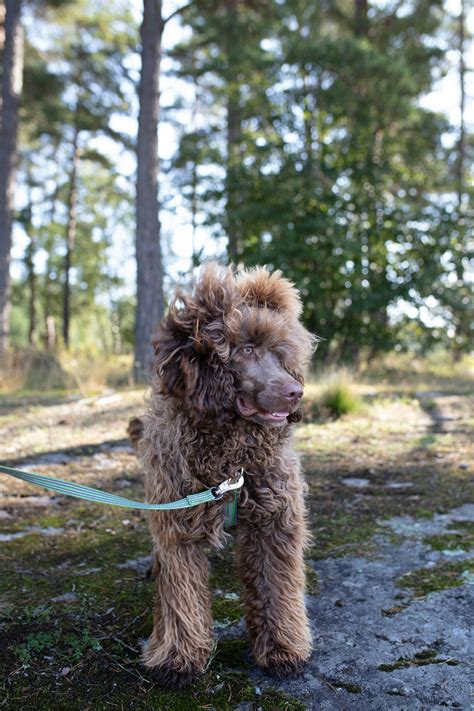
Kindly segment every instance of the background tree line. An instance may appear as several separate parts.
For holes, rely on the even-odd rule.
[[[421,352],[441,342],[457,357],[468,349],[472,315],[472,211],[474,138],[469,118],[469,98],[472,4],[461,0],[455,10],[442,0],[326,0],[316,3],[305,0],[197,0],[163,9],[159,1],[144,0],[141,20],[135,4],[121,0],[87,2],[6,0],[2,9],[2,99],[0,133],[0,347],[31,345],[43,348],[92,346],[104,352],[134,352],[138,371],[147,362],[150,331],[163,312],[169,287],[176,278],[192,278],[191,268],[181,266],[186,250],[192,267],[210,255],[247,265],[266,263],[285,272],[302,289],[306,325],[327,339],[322,353],[329,360],[356,360],[396,347]],[[444,73],[457,85],[457,123],[428,108],[425,99]],[[171,128],[173,151],[158,165],[158,122]],[[160,78],[173,88],[158,106]],[[15,230],[13,279],[9,279],[13,223]],[[137,300],[134,295],[134,248],[137,268]],[[185,238],[175,228],[185,221]]]

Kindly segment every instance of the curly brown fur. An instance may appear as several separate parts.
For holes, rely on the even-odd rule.
[[[127,430],[131,443],[135,450],[138,450],[138,446],[139,442],[142,437],[143,433],[143,423],[141,419],[137,417],[133,417],[129,422]]]
[[[292,449],[292,424],[300,418],[299,401],[303,391],[304,376],[315,340],[298,321],[302,306],[292,283],[261,268],[237,273],[208,264],[191,295],[177,294],[154,339],[155,356],[149,409],[141,420],[134,419],[129,431],[144,468],[147,498],[151,502],[169,501],[220,483],[242,465],[247,473],[239,501],[237,532],[238,565],[243,582],[247,624],[254,658],[262,668],[278,674],[295,673],[310,656],[310,635],[305,611],[303,550],[307,540],[302,480],[298,461]],[[153,629],[143,659],[160,683],[179,688],[205,667],[212,647],[211,600],[208,583],[208,561],[202,547],[207,543],[218,548],[225,544],[223,504],[212,503],[194,508],[150,513],[150,528],[155,544],[156,597]]]

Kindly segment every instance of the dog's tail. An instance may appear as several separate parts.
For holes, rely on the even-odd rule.
[[[137,451],[139,443],[142,438],[144,429],[144,425],[142,420],[137,417],[133,417],[129,422],[127,429],[127,432],[132,445]]]

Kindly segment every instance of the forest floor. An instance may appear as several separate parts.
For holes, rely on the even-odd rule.
[[[318,386],[309,386],[306,401],[307,419],[297,428],[296,440],[310,490],[308,500],[314,543],[308,555],[308,605],[314,637],[314,654],[303,675],[282,681],[265,675],[253,665],[247,646],[238,579],[233,575],[231,543],[222,553],[211,553],[216,647],[207,671],[187,690],[176,694],[155,685],[140,662],[140,646],[151,630],[153,583],[147,575],[151,546],[144,514],[56,496],[0,474],[0,709],[186,709],[401,709],[471,708],[474,700],[470,683],[474,653],[469,647],[468,618],[472,611],[474,564],[468,553],[474,543],[473,468],[473,382],[465,378],[392,374],[357,385],[364,402],[360,412],[328,422],[314,417]],[[139,465],[124,436],[128,418],[142,409],[144,391],[108,391],[87,397],[65,393],[9,395],[0,402],[0,462],[80,482],[139,499],[144,497]]]

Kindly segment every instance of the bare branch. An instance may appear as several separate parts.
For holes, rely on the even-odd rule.
[[[192,7],[194,3],[192,1],[177,9],[171,13],[168,17],[163,19],[163,26],[165,26],[170,20]]]

